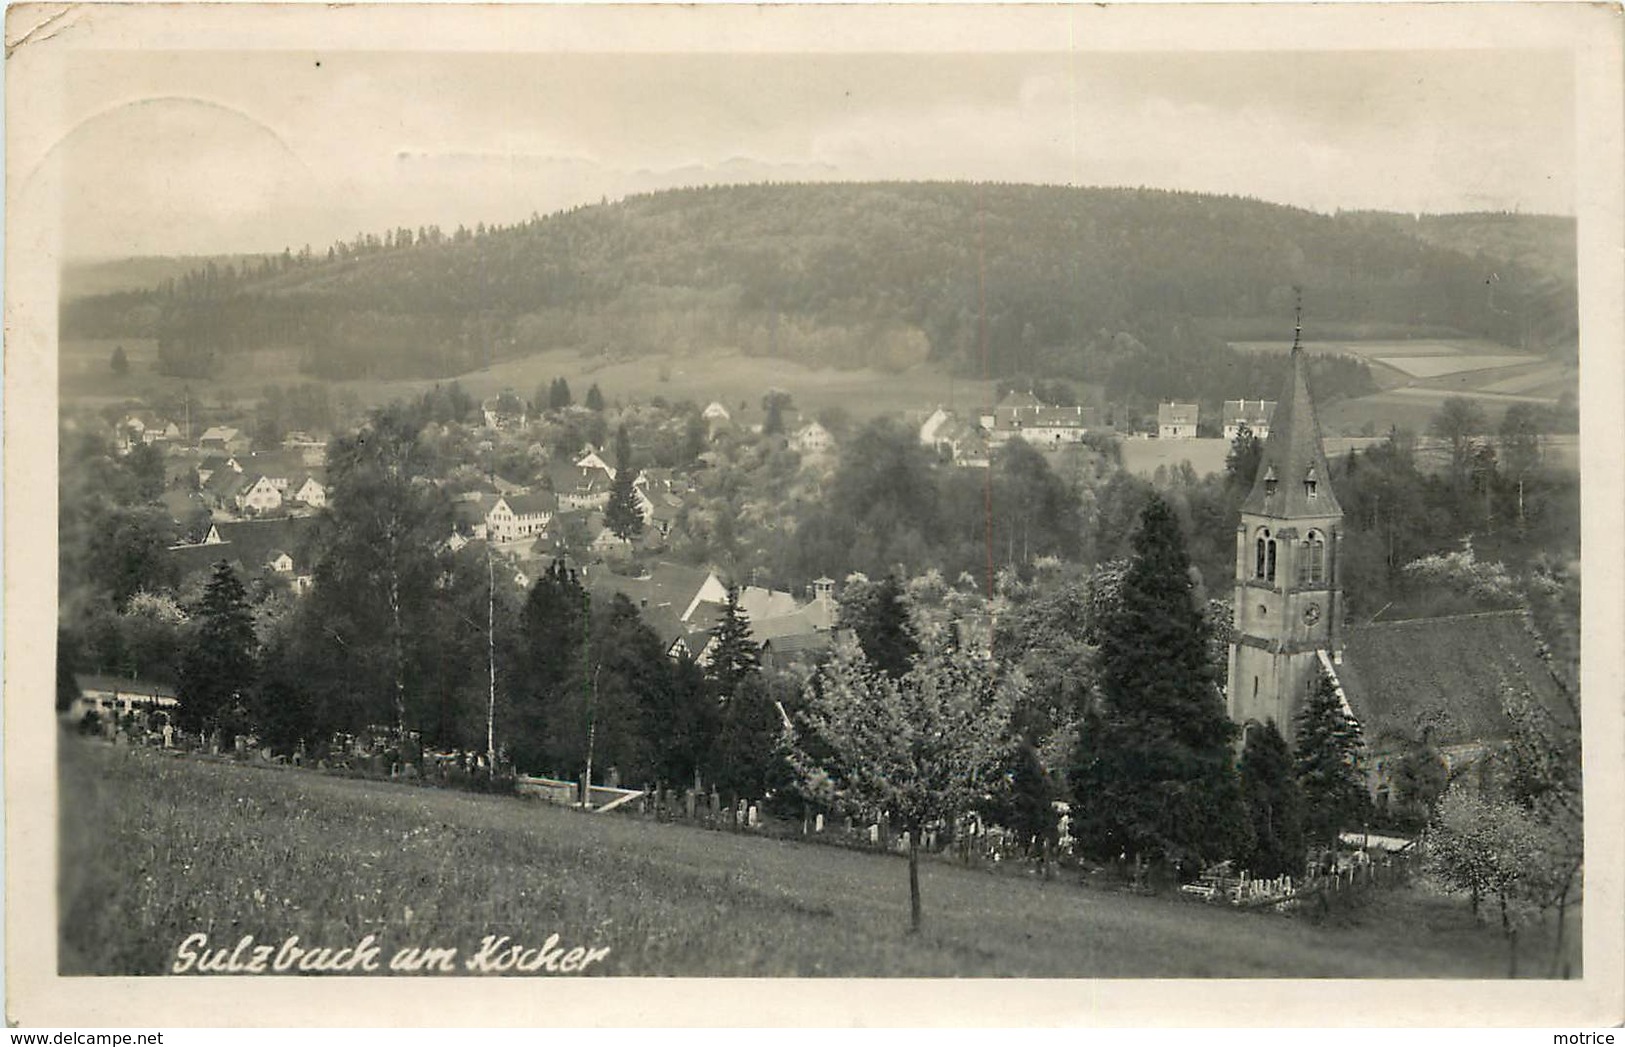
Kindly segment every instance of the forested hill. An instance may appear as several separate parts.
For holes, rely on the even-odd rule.
[[[1331,216],[1246,199],[1160,191],[943,183],[736,186],[667,191],[477,230],[402,229],[235,266],[212,264],[152,291],[80,298],[63,305],[64,337],[149,335],[159,339],[161,368],[186,375],[217,370],[237,352],[298,349],[305,371],[322,377],[418,377],[455,375],[500,359],[560,346],[622,354],[699,352],[720,347],[820,364],[900,370],[930,358],[964,373],[1078,378],[1142,396],[1197,395],[1217,371],[1234,376],[1237,360],[1220,338],[1289,338],[1295,286],[1301,286],[1311,336],[1450,334],[1483,337],[1540,351],[1572,347],[1576,323],[1574,277],[1480,252],[1469,255],[1370,214]]]

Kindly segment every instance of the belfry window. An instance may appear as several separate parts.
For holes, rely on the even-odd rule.
[[[1326,579],[1325,562],[1325,541],[1321,532],[1310,530],[1302,546],[1299,574],[1300,584],[1313,585],[1324,584]]]
[[[1272,583],[1276,580],[1276,542],[1272,537],[1266,544],[1267,561],[1266,566],[1265,580]]]
[[[1259,530],[1256,542],[1255,578],[1261,580],[1266,578],[1266,570],[1269,566],[1272,572],[1271,562],[1273,558],[1271,552],[1274,543],[1271,538],[1270,532],[1267,528]]]

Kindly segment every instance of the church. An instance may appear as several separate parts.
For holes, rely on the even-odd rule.
[[[1229,717],[1244,728],[1273,721],[1290,742],[1298,713],[1319,670],[1331,677],[1348,715],[1360,723],[1369,753],[1368,782],[1379,804],[1388,797],[1391,765],[1425,731],[1452,774],[1466,773],[1508,736],[1509,724],[1499,704],[1503,682],[1526,688],[1549,710],[1563,707],[1561,690],[1522,611],[1509,611],[1383,622],[1347,622],[1340,564],[1345,528],[1306,378],[1300,328],[1252,489],[1242,505],[1236,536],[1236,578],[1226,694]]]

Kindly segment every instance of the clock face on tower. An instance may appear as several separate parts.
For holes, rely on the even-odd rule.
[[[1321,615],[1321,610],[1318,604],[1314,603],[1310,603],[1304,611],[1303,616],[1305,622],[1310,625],[1317,623]]]

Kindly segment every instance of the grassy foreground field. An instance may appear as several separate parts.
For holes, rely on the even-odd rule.
[[[556,932],[562,946],[607,947],[611,952],[588,972],[614,975],[1499,977],[1506,957],[1495,932],[1473,926],[1464,904],[1401,890],[1330,925],[1016,876],[988,874],[932,860],[921,864],[926,929],[907,935],[906,864],[897,857],[704,830],[614,815],[588,815],[531,802],[164,756],[157,752],[65,737],[61,747],[61,974],[166,974],[183,938],[200,931],[214,949],[248,935],[268,945],[298,934],[302,945],[339,948],[376,934],[384,964],[402,947],[455,947],[460,966],[486,935],[508,935],[534,949]]]

